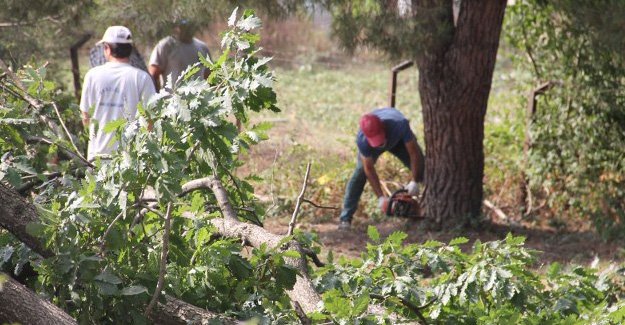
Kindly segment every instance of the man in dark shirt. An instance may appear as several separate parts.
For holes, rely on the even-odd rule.
[[[381,154],[388,151],[401,160],[404,165],[411,170],[411,179],[406,188],[411,195],[417,194],[418,190],[417,182],[423,182],[424,166],[424,156],[410,127],[409,122],[402,113],[394,108],[381,108],[364,115],[360,118],[360,127],[356,139],[358,150],[357,166],[347,185],[340,220],[339,229],[350,229],[353,215],[358,207],[358,203],[367,179],[378,198],[379,206],[382,210],[388,198],[383,193],[375,167],[375,163]]]

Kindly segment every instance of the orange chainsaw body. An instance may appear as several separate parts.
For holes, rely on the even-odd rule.
[[[401,217],[408,218],[420,218],[421,214],[419,201],[412,196],[408,194],[405,189],[400,189],[392,194],[391,197],[387,200],[386,205],[384,210],[387,216]]]

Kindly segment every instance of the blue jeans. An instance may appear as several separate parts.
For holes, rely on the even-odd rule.
[[[340,221],[351,222],[353,215],[357,210],[359,201],[365,186],[367,179],[362,162],[359,156],[357,156],[357,164],[352,176],[348,182],[346,188],[343,205],[343,208],[340,215]],[[410,169],[410,157],[403,142],[399,142],[395,147],[388,151],[399,159],[406,167]],[[418,148],[418,154],[422,163],[419,166],[419,181],[422,181],[424,166],[424,157],[420,148]],[[374,157],[375,162],[379,156]]]

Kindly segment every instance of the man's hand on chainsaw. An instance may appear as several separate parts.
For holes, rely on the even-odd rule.
[[[379,198],[378,196],[378,206],[383,213],[386,213],[386,210],[388,202],[388,197],[384,196],[380,196]]]
[[[414,181],[410,181],[405,187],[409,195],[413,196],[418,194],[419,190],[419,187],[417,183],[413,180]]]

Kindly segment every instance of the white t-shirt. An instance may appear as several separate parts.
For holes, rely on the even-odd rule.
[[[194,37],[191,43],[184,43],[179,41],[172,36],[168,36],[159,41],[153,50],[150,57],[149,64],[158,66],[162,72],[161,81],[161,85],[165,84],[168,75],[172,74],[172,80],[175,82],[184,70],[189,66],[199,61],[198,52],[203,56],[210,55],[206,44]],[[194,76],[201,77],[204,72],[204,67]]]
[[[89,128],[88,161],[98,156],[107,156],[117,148],[117,144],[114,140],[114,133],[106,133],[103,129],[108,123],[122,118],[131,121],[135,120],[137,113],[137,105],[140,101],[146,106],[148,100],[155,92],[154,84],[149,74],[126,63],[114,62],[107,62],[106,64],[93,68],[87,72],[84,81],[80,105],[80,110],[89,113],[91,121]]]

